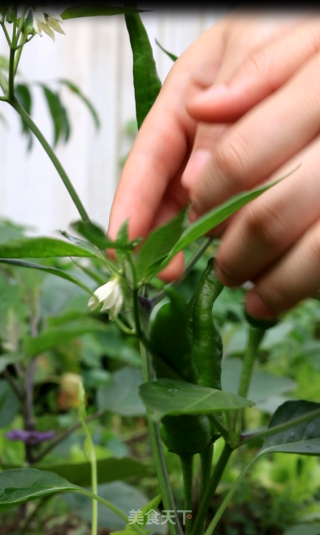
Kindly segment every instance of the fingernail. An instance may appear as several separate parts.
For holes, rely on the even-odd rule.
[[[211,153],[208,151],[203,149],[199,149],[192,154],[189,160],[182,176],[181,181],[182,185],[186,188],[193,188],[199,178],[206,167],[211,157]]]
[[[276,315],[263,301],[253,290],[252,292],[248,293],[246,300],[246,309],[249,314],[255,318],[260,319],[275,319]]]
[[[224,84],[216,84],[218,85],[213,85],[210,87],[194,95],[193,99],[198,102],[211,100],[210,101],[218,99],[226,95],[226,94],[228,90],[227,86]]]

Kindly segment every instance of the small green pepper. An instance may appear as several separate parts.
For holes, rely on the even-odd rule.
[[[211,427],[207,415],[183,415],[181,416],[167,416],[162,419],[161,435],[162,439],[170,451],[179,455],[193,455],[201,452],[207,447],[211,440]]]
[[[157,378],[168,378],[168,366],[180,379],[192,383],[197,383],[197,375],[195,366],[192,360],[192,352],[189,328],[189,317],[187,304],[182,296],[170,287],[166,291],[170,301],[163,305],[158,311],[150,326],[150,341],[154,351],[153,360]],[[203,451],[209,443],[211,439],[210,425],[207,415],[182,415],[180,416],[167,416],[162,419],[161,436],[170,451],[180,455],[192,455]]]
[[[213,257],[208,262],[207,266],[201,278],[194,294],[188,305],[190,317],[190,331],[192,342],[192,358],[196,366],[198,373],[198,381],[199,385],[221,390],[221,363],[223,350],[221,336],[214,322],[213,317],[212,310],[214,302],[221,292],[223,288],[222,283],[217,278],[213,268]]]
[[[169,378],[162,365],[162,361],[169,366],[176,374],[175,379],[178,375],[183,380],[193,383],[197,383],[197,375],[195,366],[192,360],[192,351],[189,333],[189,321],[187,304],[182,296],[172,288],[168,288],[166,292],[169,298],[169,302],[163,305],[158,311],[150,326],[150,340],[151,344],[154,348],[154,367],[158,378]]]

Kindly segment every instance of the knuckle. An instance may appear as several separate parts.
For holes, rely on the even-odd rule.
[[[231,140],[223,142],[217,151],[215,161],[216,166],[219,173],[223,178],[230,189],[236,191],[242,188],[246,176],[245,161],[245,152],[236,140]]]
[[[273,251],[279,249],[284,243],[285,229],[280,215],[278,215],[275,209],[264,203],[260,203],[247,207],[244,213],[244,229],[246,234],[249,238],[249,240],[253,239],[266,247],[272,247]]]

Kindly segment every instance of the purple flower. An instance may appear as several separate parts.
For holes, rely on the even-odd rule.
[[[19,440],[26,443],[34,445],[38,444],[44,441],[50,440],[54,437],[56,433],[52,430],[43,432],[39,431],[34,431],[20,430],[16,429],[9,432],[5,435],[8,439],[12,441]]]

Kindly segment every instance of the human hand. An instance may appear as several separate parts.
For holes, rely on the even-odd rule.
[[[229,79],[248,55],[252,54],[262,46],[283,35],[289,33],[303,22],[304,18],[301,14],[272,15],[260,11],[258,15],[253,13],[232,14],[222,20],[204,34],[190,47],[182,55],[174,65],[153,108],[145,120],[123,170],[110,215],[109,236],[114,239],[123,220],[129,217],[129,229],[130,239],[146,235],[153,228],[173,217],[189,200],[188,191],[181,183],[181,176],[193,148],[206,148],[222,139],[230,127],[226,125],[204,125],[193,119],[186,111],[185,105],[192,94],[203,88]],[[170,280],[180,277],[183,270],[183,257],[180,253],[163,273],[163,279]]]
[[[255,288],[247,294],[246,308],[253,317],[271,318],[289,309],[301,300],[316,293],[320,286],[320,206],[318,199],[320,192],[319,168],[320,162],[320,18],[316,16],[279,39],[268,43],[250,57],[226,82],[225,87],[203,91],[194,96],[187,104],[188,113],[198,121],[235,121],[218,143],[209,145],[206,152],[194,153],[182,178],[183,185],[188,188],[195,214],[199,215],[241,190],[249,189],[266,180],[271,181],[302,163],[301,167],[287,179],[279,183],[240,211],[229,224],[221,240],[216,262],[217,273],[222,282],[228,286],[237,286],[248,280],[255,282]]]

